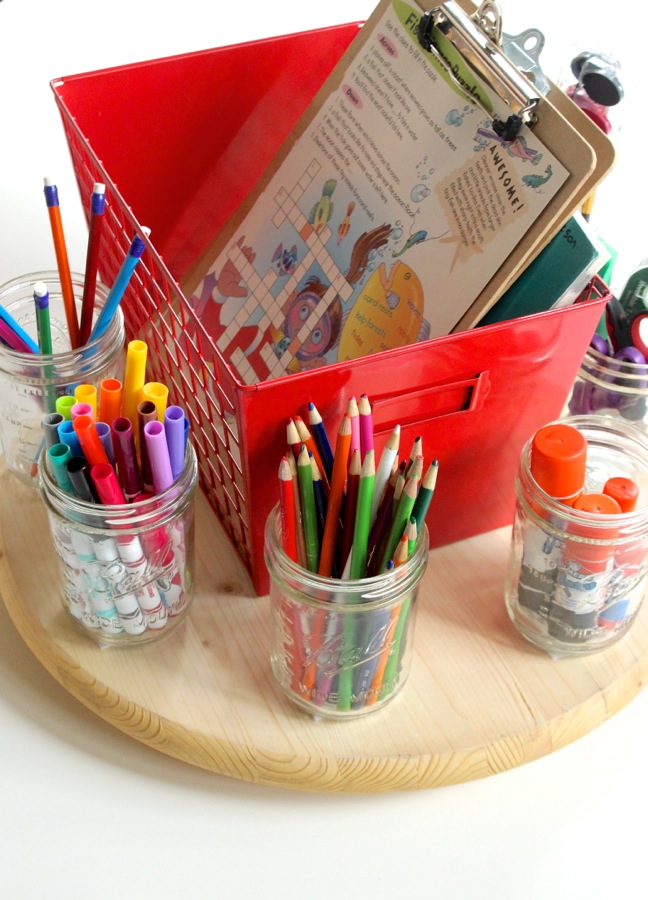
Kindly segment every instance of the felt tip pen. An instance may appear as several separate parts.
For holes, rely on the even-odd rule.
[[[94,422],[90,416],[82,415],[72,421],[75,434],[77,435],[83,454],[91,466],[95,466],[99,464],[110,464],[102,442],[99,436]]]
[[[141,493],[142,487],[137,459],[132,423],[127,417],[119,417],[112,423],[111,430],[116,469],[119,482],[122,488],[127,503]]]
[[[164,417],[164,428],[169,454],[172,472],[174,480],[178,478],[184,467],[184,462],[186,442],[185,427],[185,419],[184,410],[178,406],[170,406],[165,410]]]
[[[169,488],[174,481],[168,447],[166,439],[164,425],[155,419],[144,426],[144,434],[151,470],[155,493],[160,494]]]
[[[100,337],[107,329],[115,313],[145,248],[145,244],[139,236],[135,234],[129,249],[106,300],[92,329],[89,340],[93,341]],[[143,229],[147,234],[149,229]]]

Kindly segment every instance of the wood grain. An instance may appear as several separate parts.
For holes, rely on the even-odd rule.
[[[601,724],[642,690],[647,676],[648,613],[644,607],[627,638],[607,650],[584,658],[554,660],[522,639],[509,622],[503,599],[504,574],[508,555],[508,528],[432,551],[423,583],[411,676],[401,695],[390,706],[363,719],[343,722],[315,720],[293,706],[273,682],[269,662],[269,600],[253,596],[249,578],[202,495],[197,496],[197,595],[187,620],[160,643],[140,647],[101,649],[74,628],[62,609],[45,511],[38,495],[4,470],[0,476],[0,526],[1,532],[0,591],[7,610],[28,647],[57,681],[87,707],[115,727],[152,748],[196,766],[245,781],[309,791],[378,792],[427,788],[462,782],[498,773],[555,751]]]

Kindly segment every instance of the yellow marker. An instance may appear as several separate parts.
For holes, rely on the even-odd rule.
[[[130,419],[132,423],[137,423],[137,407],[141,400],[142,390],[146,380],[145,376],[148,347],[146,343],[140,340],[131,340],[127,347],[124,382],[122,393],[122,415]],[[138,429],[134,428],[136,435]]]
[[[76,386],[74,393],[77,403],[85,403],[91,406],[93,413],[93,419],[97,422],[97,390],[95,386],[88,384],[81,384]]]
[[[164,422],[164,413],[167,405],[168,397],[168,389],[164,384],[156,382],[147,382],[142,389],[142,401],[149,401],[153,402],[156,408],[158,420]]]

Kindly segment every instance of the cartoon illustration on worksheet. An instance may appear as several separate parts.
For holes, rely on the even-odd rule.
[[[399,257],[427,238],[427,232],[418,229],[404,236],[402,226],[385,223],[360,230],[367,222],[333,177],[321,179],[321,165],[314,160],[293,190],[280,189],[275,198],[275,212],[263,235],[263,244],[253,245],[243,233],[235,239],[220,270],[207,274],[191,303],[218,348],[248,384],[415,342],[430,334],[424,315],[423,288],[414,267]],[[335,193],[341,198],[338,204],[333,203]]]

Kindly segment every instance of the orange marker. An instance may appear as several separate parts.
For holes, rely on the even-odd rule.
[[[111,425],[113,421],[121,415],[122,382],[116,379],[109,378],[102,381],[100,385],[98,411],[98,421]]]
[[[628,478],[619,476],[608,479],[603,488],[603,493],[615,499],[624,513],[633,511],[635,510],[639,494],[639,487],[634,481]]]

